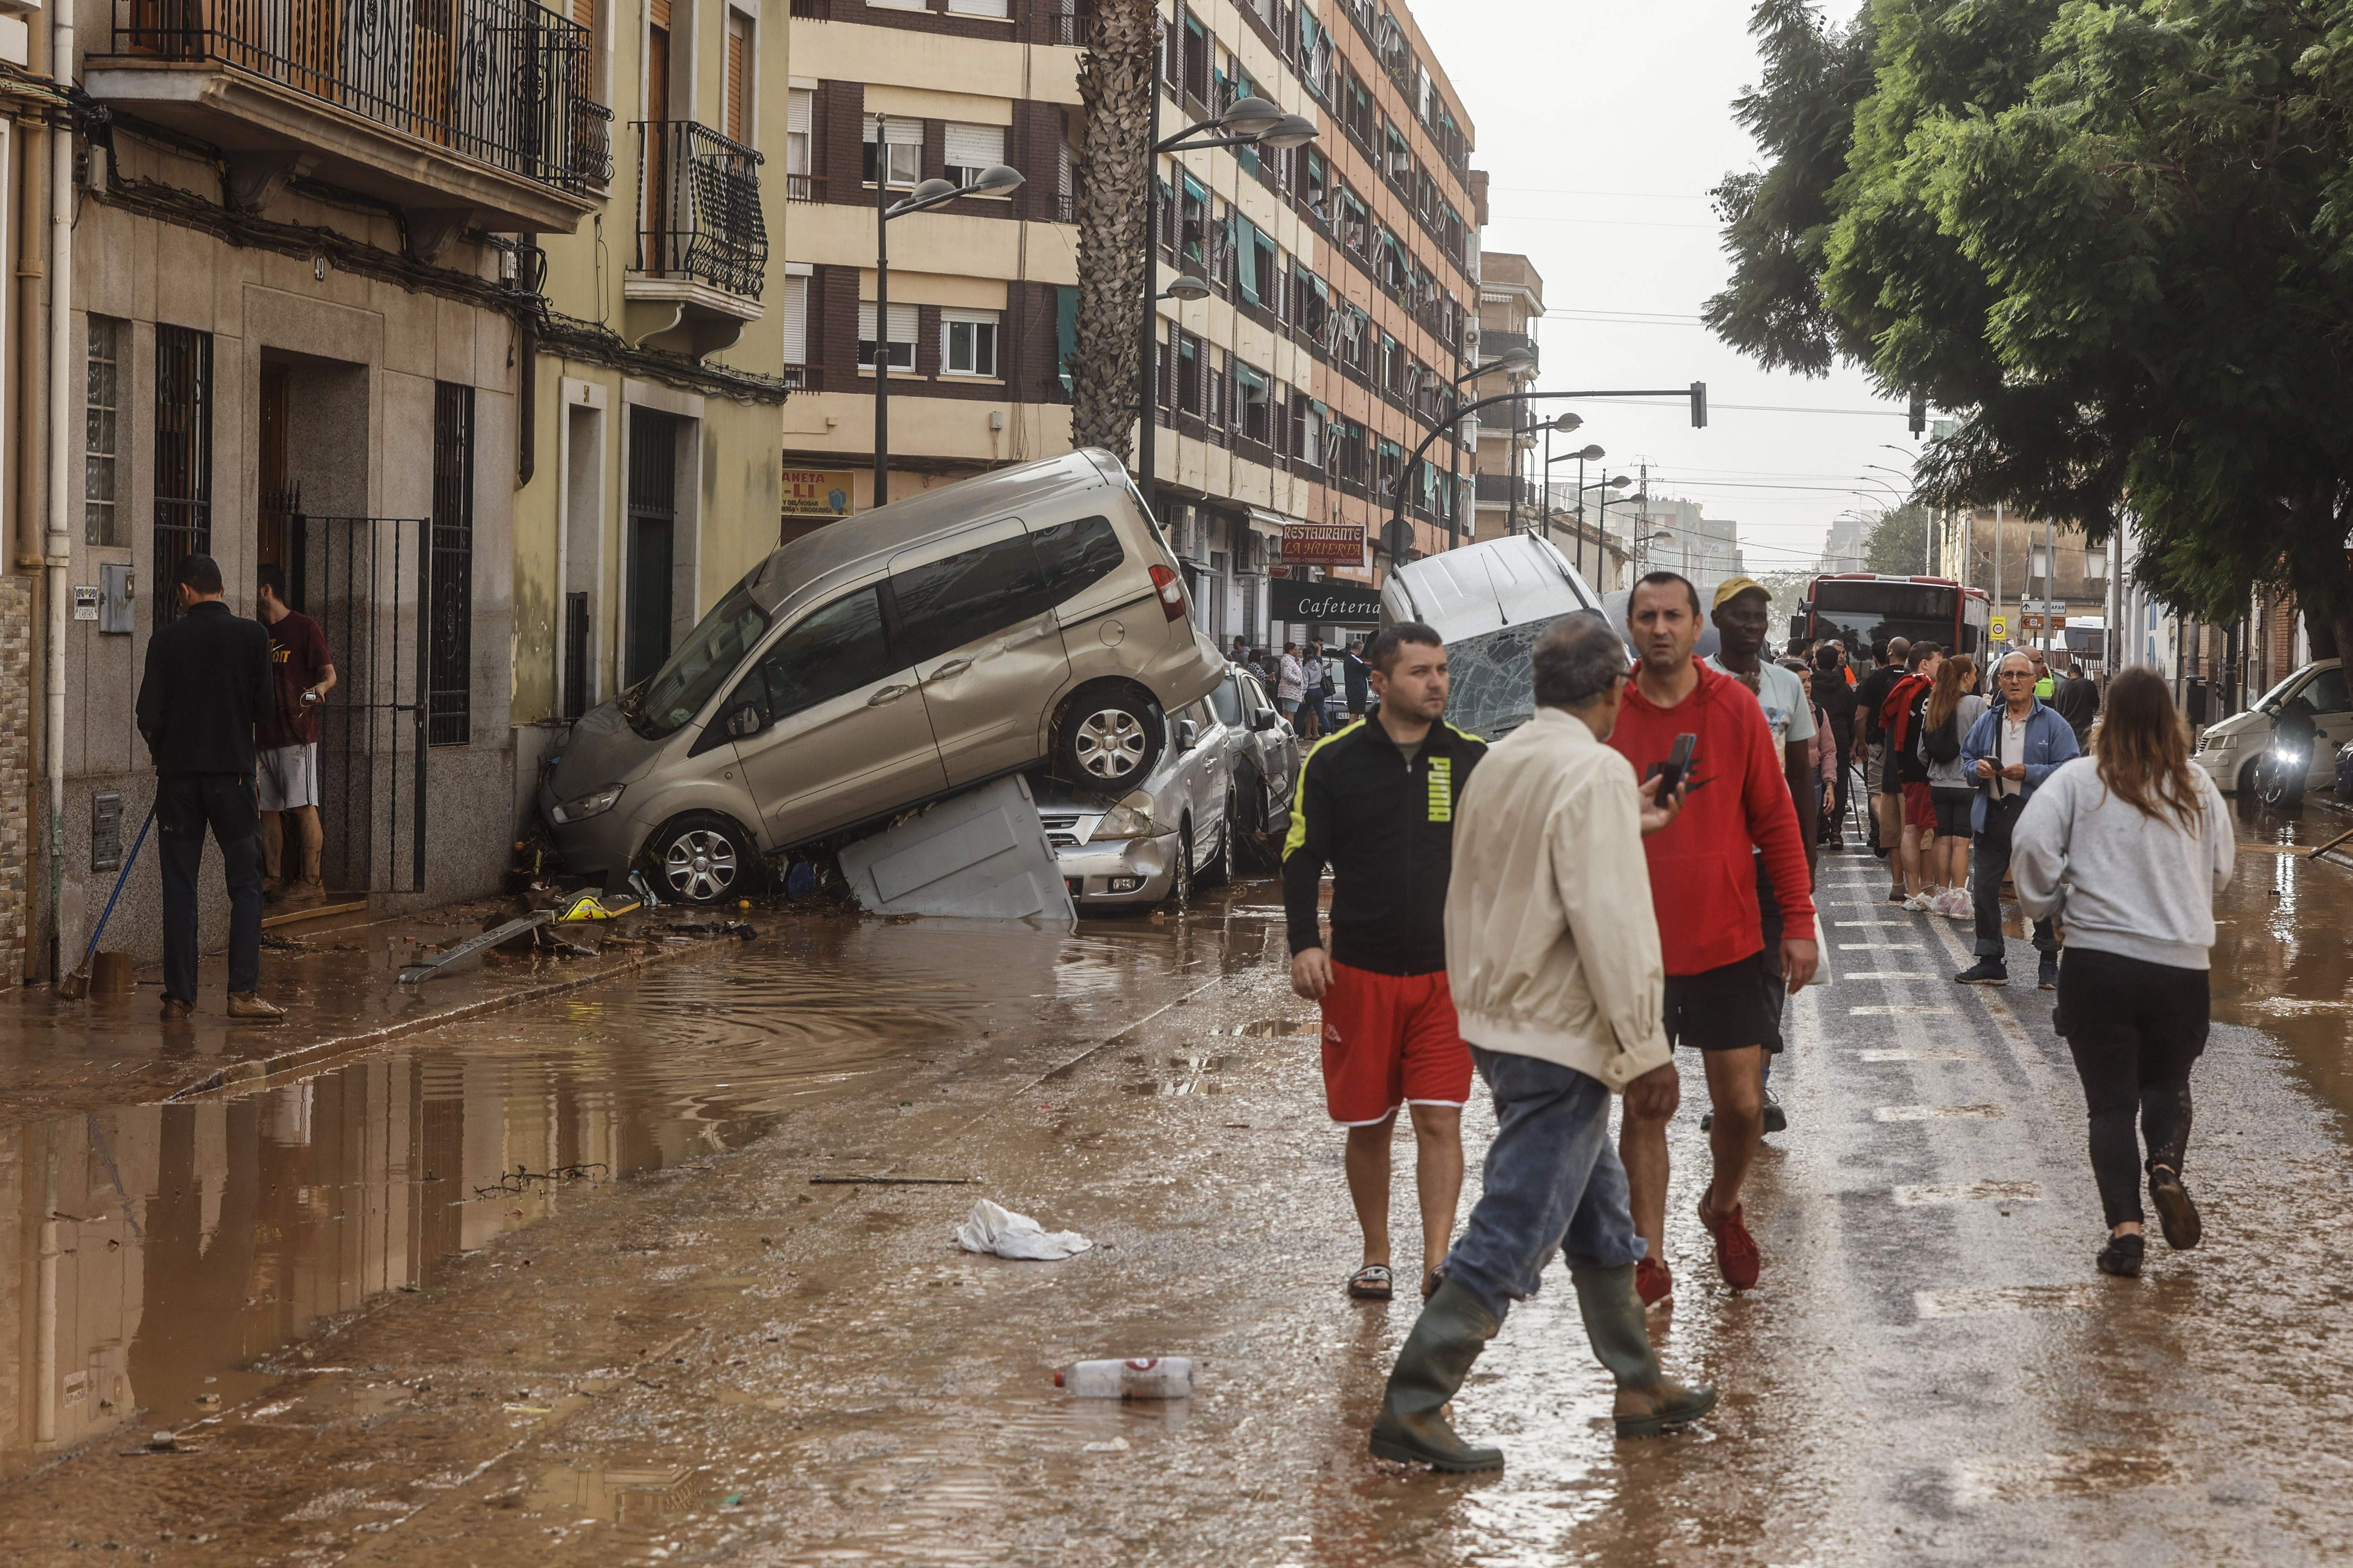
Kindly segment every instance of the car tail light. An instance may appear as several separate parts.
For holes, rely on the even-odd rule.
[[[1177,573],[1172,568],[1160,563],[1150,566],[1150,574],[1162,606],[1166,619],[1174,623],[1187,613],[1182,584]]]

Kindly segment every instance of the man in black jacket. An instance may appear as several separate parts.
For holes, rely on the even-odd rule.
[[[1313,748],[1303,764],[1282,862],[1293,991],[1321,1004],[1327,1113],[1347,1131],[1345,1167],[1364,1240],[1363,1261],[1347,1288],[1358,1299],[1388,1300],[1392,1286],[1388,1227],[1391,1135],[1399,1104],[1411,1106],[1424,1255],[1419,1281],[1426,1297],[1448,1249],[1463,1173],[1459,1117],[1472,1085],[1472,1060],[1461,1035],[1446,974],[1444,907],[1451,871],[1454,803],[1486,749],[1484,742],[1441,721],[1449,687],[1446,653],[1438,632],[1416,622],[1382,630],[1368,649],[1369,681],[1380,705],[1376,718],[1345,727]],[[1333,872],[1330,953],[1319,925],[1320,881],[1327,864]]]
[[[1820,840],[1828,846],[1841,843],[1850,795],[1850,768],[1854,759],[1855,719],[1858,704],[1855,689],[1848,684],[1843,649],[1834,642],[1818,647],[1814,659],[1813,698],[1830,721],[1834,746],[1835,780],[1833,810],[1820,826]]]
[[[197,882],[207,824],[220,847],[231,908],[227,1014],[233,1020],[282,1022],[283,1011],[258,996],[262,910],[261,854],[255,775],[255,724],[272,712],[275,697],[269,637],[262,624],[233,615],[224,601],[223,577],[213,557],[194,554],[179,563],[174,586],[185,613],[150,639],[135,715],[158,773],[156,813],[164,898],[164,993],[162,1016],[167,1023],[188,1018],[195,1005],[198,956]]]
[[[2072,655],[2062,656],[2063,672],[2057,680],[2054,693],[2050,704],[2075,732],[2079,749],[2088,750],[2090,731],[2098,712],[2100,699],[2097,686],[2084,671],[2080,661]]]

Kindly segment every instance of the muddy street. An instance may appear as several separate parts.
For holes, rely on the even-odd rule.
[[[1459,1425],[1507,1450],[1501,1474],[1449,1479],[1368,1459],[1363,1436],[1413,1307],[1345,1300],[1356,1242],[1317,1079],[1314,1010],[1288,992],[1272,885],[1245,880],[1177,916],[1085,921],[1076,931],[782,915],[756,941],[410,1037],[317,1075],[26,1123],[0,1136],[11,1394],[0,1430],[0,1554],[14,1562],[427,1564],[677,1563],[2300,1563],[2353,1551],[2341,1416],[2353,1408],[2337,1215],[2353,1086],[2341,1053],[2353,994],[2353,868],[2299,852],[2344,825],[2316,807],[2306,821],[2250,821],[2216,955],[2217,1029],[2200,1072],[2192,1163],[2208,1241],[2125,1282],[2092,1271],[2101,1225],[2083,1149],[2083,1100],[2043,992],[1955,988],[1967,928],[1888,906],[1880,866],[1859,853],[1824,860],[1826,983],[1792,1002],[1793,1047],[1773,1078],[1791,1126],[1770,1141],[1748,1208],[1767,1264],[1759,1289],[1736,1298],[1716,1282],[1692,1206],[1702,1148],[1693,1093],[1677,1118],[1669,1238],[1677,1304],[1650,1321],[1669,1369],[1718,1384],[1723,1408],[1683,1436],[1620,1444],[1564,1277],[1514,1315],[1456,1404]],[[1091,1356],[1198,1357],[1196,1395],[1168,1404],[1082,1402],[1053,1387],[1054,1369]],[[982,1195],[1096,1243],[1066,1262],[1013,1262],[959,1251],[948,1233]],[[1493,1120],[1474,1104],[1465,1134],[1475,1177]]]

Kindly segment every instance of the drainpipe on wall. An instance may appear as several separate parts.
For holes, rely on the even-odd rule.
[[[47,609],[45,762],[48,786],[50,877],[50,973],[60,973],[60,903],[64,837],[65,639],[67,629],[67,579],[70,545],[69,499],[71,482],[72,377],[71,290],[74,137],[63,128],[52,131],[49,185],[50,225],[48,353],[48,529],[44,549]],[[78,77],[73,5],[61,4],[51,6],[51,74],[61,85]]]
[[[19,123],[16,282],[16,310],[13,331],[17,352],[17,379],[12,395],[16,525],[10,569],[30,574],[46,564],[42,548],[46,513],[47,433],[46,229],[39,220],[46,208],[47,137],[54,134],[43,122],[29,121]],[[41,861],[37,829],[27,833],[27,879],[19,952],[12,956],[17,977],[38,976],[46,946],[42,923],[36,918],[39,883],[32,874]],[[39,824],[46,813],[38,773],[27,778],[23,805],[26,824]],[[29,68],[47,75],[47,33],[36,27],[30,35]],[[26,668],[27,687],[32,686],[32,669]]]

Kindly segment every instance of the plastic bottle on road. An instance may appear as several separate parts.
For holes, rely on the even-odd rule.
[[[1084,1361],[1056,1373],[1056,1383],[1075,1397],[1141,1399],[1166,1399],[1188,1397],[1192,1392],[1192,1360],[1184,1357]]]

